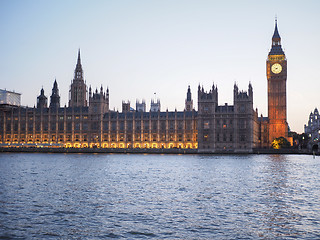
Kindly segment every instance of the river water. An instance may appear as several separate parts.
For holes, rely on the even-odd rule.
[[[320,157],[301,155],[167,155],[103,154],[45,154],[1,153],[0,158],[0,239],[151,239],[320,239]]]

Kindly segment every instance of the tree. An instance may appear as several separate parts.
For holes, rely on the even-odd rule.
[[[274,139],[271,146],[273,146],[271,147],[275,149],[290,148],[290,143],[287,139],[283,137],[279,137],[279,138]]]

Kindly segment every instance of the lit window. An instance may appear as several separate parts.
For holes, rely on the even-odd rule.
[[[204,129],[209,129],[209,121],[207,120],[205,121],[204,122]]]

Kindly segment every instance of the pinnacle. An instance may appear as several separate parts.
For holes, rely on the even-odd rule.
[[[272,39],[281,39],[281,38],[278,31],[277,24],[277,19],[275,22],[275,28],[274,33]]]
[[[81,62],[80,51],[80,47],[78,51],[78,56],[77,65],[80,64],[81,66]]]

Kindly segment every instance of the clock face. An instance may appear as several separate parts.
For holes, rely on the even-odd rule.
[[[278,63],[276,63],[272,65],[271,70],[274,74],[279,74],[282,70],[282,66]]]

